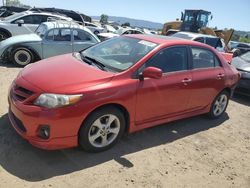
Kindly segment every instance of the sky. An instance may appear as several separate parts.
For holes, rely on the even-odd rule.
[[[94,0],[90,1],[76,0],[19,0],[24,4],[32,6],[41,7],[54,7],[73,10],[78,11],[90,16],[98,16],[102,14],[106,14],[110,16],[119,16],[138,19],[141,19],[155,22],[164,23],[168,21],[173,21],[181,17],[181,12],[187,9],[202,9],[207,10],[212,12],[213,18],[210,22],[209,26],[213,27],[217,26],[218,29],[233,28],[237,30],[250,31],[250,0],[239,0],[235,1],[229,0]]]

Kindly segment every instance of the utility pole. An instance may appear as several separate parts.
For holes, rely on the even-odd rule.
[[[4,7],[5,5],[4,0],[2,0],[2,3]]]

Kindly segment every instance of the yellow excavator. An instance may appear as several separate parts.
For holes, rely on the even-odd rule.
[[[171,35],[179,31],[184,31],[189,32],[200,33],[208,35],[216,36],[221,38],[224,39],[225,45],[228,46],[228,44],[231,39],[234,32],[234,30],[233,29],[225,30],[215,30],[211,28],[208,27],[208,23],[213,17],[211,13],[211,12],[204,10],[199,9],[195,10],[194,9],[190,10],[185,10],[184,14],[182,11],[181,20],[178,19],[175,21],[165,23],[162,32],[163,35]]]

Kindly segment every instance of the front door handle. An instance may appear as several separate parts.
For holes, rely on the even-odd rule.
[[[183,82],[185,86],[186,85],[190,82],[192,82],[192,79],[188,78],[184,78],[182,81],[182,84]]]

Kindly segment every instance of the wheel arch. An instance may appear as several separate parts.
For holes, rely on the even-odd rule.
[[[230,97],[231,97],[233,93],[233,89],[229,87],[227,87],[223,89],[220,93],[224,91],[228,92]]]
[[[81,125],[85,124],[84,123],[90,115],[96,111],[97,111],[103,108],[112,107],[119,109],[124,115],[126,123],[125,126],[125,132],[127,133],[129,129],[130,125],[130,115],[127,109],[127,108],[122,105],[118,103],[107,103],[109,104],[104,104],[100,106],[97,107],[89,113],[88,114],[84,120],[83,121]],[[80,127],[79,129],[78,133],[80,131]]]
[[[38,52],[33,48],[24,44],[15,44],[17,45],[10,46],[7,50],[9,53],[9,58],[11,58],[10,55],[11,57],[11,52],[16,49],[19,48],[26,48],[32,52],[34,56],[34,61],[42,60],[41,59],[41,58]]]
[[[11,32],[4,28],[0,27],[0,31],[7,33],[9,37],[13,37],[12,36]]]

